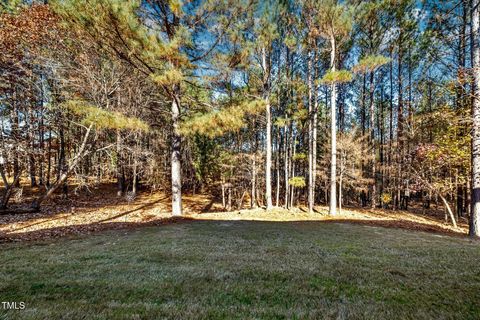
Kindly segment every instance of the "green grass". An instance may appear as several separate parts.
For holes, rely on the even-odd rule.
[[[26,310],[0,311],[0,319],[260,319],[480,319],[480,244],[464,239],[424,233],[347,224],[312,222],[283,223],[267,222],[194,221],[133,230],[113,231],[82,237],[44,242],[0,245],[0,301],[25,301]]]

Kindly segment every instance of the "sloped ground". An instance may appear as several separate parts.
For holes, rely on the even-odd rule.
[[[389,229],[355,224],[295,221],[297,222],[192,220],[156,227],[139,228],[134,230],[114,230],[87,236],[36,242],[3,244],[0,253],[0,300],[22,302],[27,306],[24,310],[0,310],[0,319],[478,319],[480,312],[480,272],[480,248],[478,243],[463,238],[397,229]]]
[[[158,225],[172,222],[170,211],[170,198],[162,192],[142,192],[131,202],[122,197],[118,198],[115,193],[115,188],[110,184],[104,184],[88,191],[82,191],[77,194],[71,193],[68,199],[63,199],[59,194],[47,202],[40,213],[32,214],[0,215],[0,242],[28,240],[59,237],[71,234],[81,234],[108,229],[131,228],[150,225]],[[185,194],[183,200],[185,215],[184,219],[217,220],[248,220],[271,221],[324,221],[333,222],[338,221],[444,233],[461,236],[467,233],[466,221],[460,221],[458,228],[453,228],[450,223],[445,222],[442,215],[434,215],[432,210],[428,215],[408,212],[384,210],[344,209],[341,214],[334,217],[327,216],[327,207],[315,207],[316,212],[309,214],[304,208],[289,210],[278,208],[267,212],[263,209],[223,211],[220,201],[205,195],[191,195]],[[28,189],[22,203],[27,204],[30,199]]]

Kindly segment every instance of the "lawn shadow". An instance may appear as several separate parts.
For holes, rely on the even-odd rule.
[[[362,225],[372,227],[390,228],[424,232],[464,238],[468,236],[463,232],[457,231],[423,223],[408,221],[384,220],[339,219],[311,220],[298,220],[282,221],[262,220],[240,219],[236,220],[220,219],[209,219],[186,217],[180,217],[160,218],[153,220],[142,222],[131,222],[109,221],[120,216],[125,215],[141,208],[137,209],[122,213],[121,215],[93,223],[77,225],[63,226],[20,233],[0,234],[0,243],[49,239],[65,237],[75,235],[89,234],[109,230],[121,230],[136,229],[145,227],[160,226],[175,223],[190,223],[203,222],[224,223],[228,221],[230,223],[240,223],[245,222],[263,224],[263,223],[280,224],[309,224],[313,225],[322,224],[333,224],[331,223]]]

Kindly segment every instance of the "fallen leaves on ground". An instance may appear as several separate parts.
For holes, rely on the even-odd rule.
[[[147,191],[141,192],[131,203],[122,197],[117,197],[114,187],[108,183],[89,191],[84,191],[65,199],[59,195],[50,200],[39,213],[8,215],[0,216],[0,241],[19,241],[62,237],[68,235],[89,233],[109,229],[132,228],[140,226],[157,225],[186,219],[209,220],[247,220],[270,221],[304,221],[347,222],[386,227],[391,227],[434,232],[447,233],[453,235],[464,235],[467,231],[466,221],[460,221],[458,228],[454,228],[443,220],[439,215],[428,215],[403,211],[355,209],[344,209],[341,214],[334,216],[329,216],[327,207],[316,207],[314,213],[309,213],[306,209],[301,207],[290,210],[279,208],[267,211],[262,209],[223,211],[221,203],[206,195],[183,195],[184,219],[172,219],[170,211],[170,197],[161,191],[153,192]]]

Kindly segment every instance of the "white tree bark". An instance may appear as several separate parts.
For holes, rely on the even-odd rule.
[[[445,206],[446,209],[448,213],[454,227],[457,228],[457,226],[456,221],[450,206],[449,205],[447,201],[443,196],[439,194],[440,197]]]
[[[313,93],[312,72],[312,59],[309,53],[308,58],[308,74],[307,78],[308,84],[308,130],[309,142],[308,165],[308,208],[310,213],[314,212],[313,211],[314,203],[314,176],[313,167],[314,165],[313,150],[314,139],[313,134],[313,114],[312,97]]]
[[[469,229],[469,235],[472,237],[480,237],[480,38],[479,40],[480,32],[480,0],[472,0],[472,38],[474,43],[472,43],[473,57],[473,74],[474,78],[473,99],[473,109],[472,113],[473,117],[472,158],[472,206]]]
[[[182,206],[181,183],[181,137],[179,131],[179,125],[180,109],[178,96],[174,96],[171,107],[172,125],[173,126],[172,137],[171,171],[172,193],[172,216],[182,216]]]
[[[330,200],[329,215],[336,215],[336,152],[337,154],[336,145],[336,102],[337,98],[336,87],[336,83],[332,81],[331,100],[331,165],[330,188]],[[331,40],[331,59],[330,63],[332,72],[335,72],[335,67],[336,45],[334,36],[332,36],[330,42]]]
[[[266,149],[265,178],[266,192],[265,196],[266,200],[266,205],[267,211],[273,207],[272,200],[271,172],[272,147],[271,126],[272,126],[271,119],[271,110],[269,98],[268,79],[268,74],[269,70],[267,63],[266,49],[263,46],[262,51],[262,66],[264,74],[264,91],[266,107]]]

